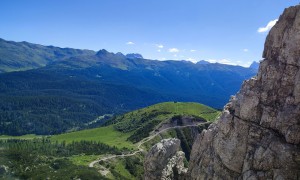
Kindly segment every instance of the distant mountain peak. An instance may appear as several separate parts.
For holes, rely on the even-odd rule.
[[[108,50],[103,49],[99,50],[96,54],[96,56],[97,56],[101,58],[106,58],[104,59],[116,57],[117,58],[125,58],[125,55],[120,52],[116,53],[106,51]]]
[[[117,55],[115,56],[118,56],[124,58],[126,57],[123,53],[119,52],[115,54]]]
[[[141,54],[135,53],[128,53],[130,54],[126,54],[126,58],[131,59],[143,59],[143,56]]]
[[[251,65],[248,67],[250,68],[258,70],[259,68],[259,62],[253,61]]]
[[[124,56],[124,54],[120,52],[117,52],[116,55],[120,55]]]
[[[101,56],[109,54],[109,52],[107,50],[103,49],[99,50],[96,54],[97,56]]]
[[[210,62],[204,60],[200,60],[200,61],[195,64],[210,64]]]

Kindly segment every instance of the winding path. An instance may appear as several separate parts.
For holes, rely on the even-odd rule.
[[[136,155],[136,154],[144,151],[144,150],[141,146],[147,142],[151,140],[156,136],[163,132],[167,131],[171,129],[190,127],[195,127],[201,125],[207,124],[211,122],[203,122],[205,123],[200,123],[192,125],[178,126],[174,126],[166,128],[158,132],[155,132],[154,134],[147,137],[143,139],[139,142],[137,144],[137,148],[139,149],[129,154],[115,155],[109,155],[105,157],[98,159],[94,161],[89,164],[89,167],[94,167],[95,164],[101,161],[105,161],[111,159],[121,157],[127,157]],[[154,132],[153,130],[152,133]]]

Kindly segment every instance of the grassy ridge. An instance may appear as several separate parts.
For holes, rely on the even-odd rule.
[[[91,129],[84,130],[56,135],[51,136],[50,139],[53,143],[54,141],[70,143],[83,140],[101,142],[111,146],[115,146],[119,148],[135,148],[134,144],[126,139],[130,137],[135,133],[141,131],[148,132],[152,130],[158,124],[169,120],[173,117],[177,115],[195,116],[196,117],[202,118],[208,121],[213,121],[218,116],[220,112],[212,108],[198,103],[188,102],[166,102],[157,104],[141,109],[130,112],[120,116],[118,116],[108,122],[108,126]],[[29,134],[31,135],[17,136],[6,136],[4,135],[0,136],[0,139],[33,139],[39,137],[35,135]]]
[[[67,133],[59,135],[51,136],[51,141],[57,141],[59,142],[66,141],[66,143],[70,143],[73,141],[79,141],[83,140],[92,141],[99,141],[106,144],[111,146],[115,146],[119,148],[125,148],[123,147],[130,148],[134,148],[134,147],[133,143],[125,140],[132,134],[130,133],[124,133],[117,131],[112,127],[114,126],[108,126],[106,127],[102,127],[98,128],[79,131],[75,132]]]
[[[206,106],[202,104],[191,102],[166,102],[157,104],[141,109],[127,113],[123,115],[117,117],[109,122],[111,124],[115,124],[116,129],[125,132],[135,130],[150,121],[157,120],[161,122],[167,120],[176,115],[194,116],[196,117],[205,119],[207,121],[211,121],[215,120],[219,113],[218,111],[210,107]]]
[[[145,108],[130,112],[120,116],[115,117],[106,124],[109,126],[92,129],[85,130],[57,135],[51,136],[51,141],[57,141],[59,142],[66,141],[66,143],[70,143],[73,141],[79,141],[83,140],[92,141],[99,141],[106,144],[111,146],[115,146],[119,148],[135,148],[133,142],[137,142],[140,138],[147,137],[149,132],[152,131],[155,126],[162,122],[169,121],[173,117],[177,115],[196,116],[194,117],[202,118],[208,121],[212,121],[219,115],[219,111],[204,105],[190,102],[186,103],[180,102],[166,102],[153,105]],[[136,133],[138,133],[139,139],[136,139]],[[131,143],[128,139],[133,139]]]
[[[154,130],[157,125],[163,122],[170,122],[173,117],[178,116],[186,116],[193,117],[195,120],[200,122],[202,120],[211,121],[215,120],[219,113],[218,111],[214,109],[204,105],[198,103],[186,102],[167,102],[165,103],[161,103],[141,109],[127,113],[121,116],[115,118],[107,123],[114,124],[115,128],[119,131],[124,132],[135,132],[127,139],[135,143],[139,141],[148,136],[150,132]]]

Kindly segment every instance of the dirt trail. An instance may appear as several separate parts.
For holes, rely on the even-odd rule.
[[[143,139],[139,142],[137,144],[137,148],[139,149],[129,154],[115,155],[109,155],[107,156],[94,161],[89,164],[89,167],[94,167],[95,164],[101,161],[105,161],[111,159],[121,157],[127,157],[136,155],[136,154],[144,151],[144,150],[141,146],[147,142],[151,140],[156,136],[163,132],[170,130],[170,129],[190,127],[195,127],[201,125],[207,124],[211,122],[203,122],[205,123],[200,123],[192,125],[179,126],[175,126],[167,128],[164,129],[158,132],[155,132],[154,134]],[[154,132],[153,130],[152,133]]]

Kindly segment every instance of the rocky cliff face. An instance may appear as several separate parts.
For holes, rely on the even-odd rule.
[[[188,179],[300,179],[300,5],[286,9],[270,32],[265,43],[265,47],[263,55],[264,59],[260,64],[258,75],[250,80],[245,81],[237,95],[232,97],[229,103],[226,105],[220,118],[217,122],[211,125],[207,131],[203,131],[196,141],[193,146],[188,174]]]
[[[166,180],[170,179],[182,179],[183,175],[185,174],[187,169],[184,166],[183,160],[185,159],[183,151],[179,151],[180,147],[180,140],[174,138],[172,139],[165,139],[158,143],[153,146],[147,155],[145,159],[144,166],[145,171],[144,178],[146,180],[157,180],[162,179]]]

